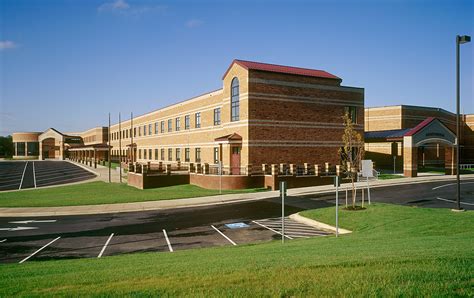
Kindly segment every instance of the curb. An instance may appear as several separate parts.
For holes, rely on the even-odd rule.
[[[336,231],[336,227],[311,219],[302,216],[298,213],[297,213],[290,215],[289,218],[298,222],[304,224],[311,226],[318,229],[326,231],[335,233]],[[339,234],[348,234],[353,232],[351,231],[346,229],[340,228],[339,229]]]

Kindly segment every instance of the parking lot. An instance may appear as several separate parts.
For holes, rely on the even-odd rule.
[[[15,263],[57,259],[84,258],[98,258],[129,253],[146,252],[171,253],[182,250],[220,246],[237,246],[252,243],[258,243],[281,239],[281,218],[273,217],[282,210],[278,199],[258,202],[234,204],[216,207],[181,208],[181,209],[113,214],[35,218],[0,218],[0,263]],[[300,224],[287,217],[285,217],[285,231],[288,241],[299,238],[319,237],[329,234],[306,225]],[[304,209],[290,204],[287,215]],[[257,208],[257,212],[249,212],[252,207]]]
[[[0,191],[34,188],[82,181],[93,178],[96,175],[80,167],[65,161],[0,161]]]

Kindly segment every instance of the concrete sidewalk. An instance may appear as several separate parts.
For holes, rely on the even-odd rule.
[[[269,191],[267,192],[262,192],[239,194],[231,194],[193,198],[170,200],[153,201],[100,205],[71,206],[59,207],[33,207],[11,208],[0,208],[0,217],[29,217],[54,216],[99,214],[142,211],[203,206],[233,203],[266,199],[278,197],[279,191]],[[443,181],[455,182],[455,176],[429,176],[413,178],[403,178],[384,180],[370,181],[370,186],[374,188],[378,187],[419,183]],[[288,195],[293,196],[331,193],[335,191],[334,185],[326,185],[324,186],[319,186],[291,189],[288,190]],[[461,177],[462,180],[474,179],[474,174],[468,174]],[[350,183],[341,184],[341,190],[352,187]],[[367,186],[365,181],[356,183],[358,188]]]
[[[70,163],[80,167],[97,175],[97,177],[92,180],[87,180],[87,182],[96,181],[100,181],[109,182],[109,168],[106,166],[104,166],[97,164],[97,168],[92,167],[84,164],[69,160],[64,160]],[[111,169],[111,182],[118,183],[120,182],[120,178],[118,169]],[[122,175],[122,182],[127,182],[127,175]]]

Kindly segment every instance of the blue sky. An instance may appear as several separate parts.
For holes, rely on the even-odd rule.
[[[365,88],[366,106],[406,104],[440,107],[452,111],[455,107],[455,34],[474,35],[474,1],[200,1],[92,0],[0,0],[0,136],[16,131],[42,131],[52,126],[64,132],[78,131],[106,124],[109,110],[115,123],[119,111],[126,119],[132,110],[137,115],[222,87],[221,76],[234,58],[326,70],[344,79],[342,84]],[[462,110],[466,113],[474,113],[473,65],[474,47],[473,43],[462,45]]]

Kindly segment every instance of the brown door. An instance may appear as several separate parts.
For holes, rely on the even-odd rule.
[[[231,158],[231,174],[234,175],[240,175],[240,163],[241,159],[240,158],[240,154],[241,148],[239,147],[232,147]]]

